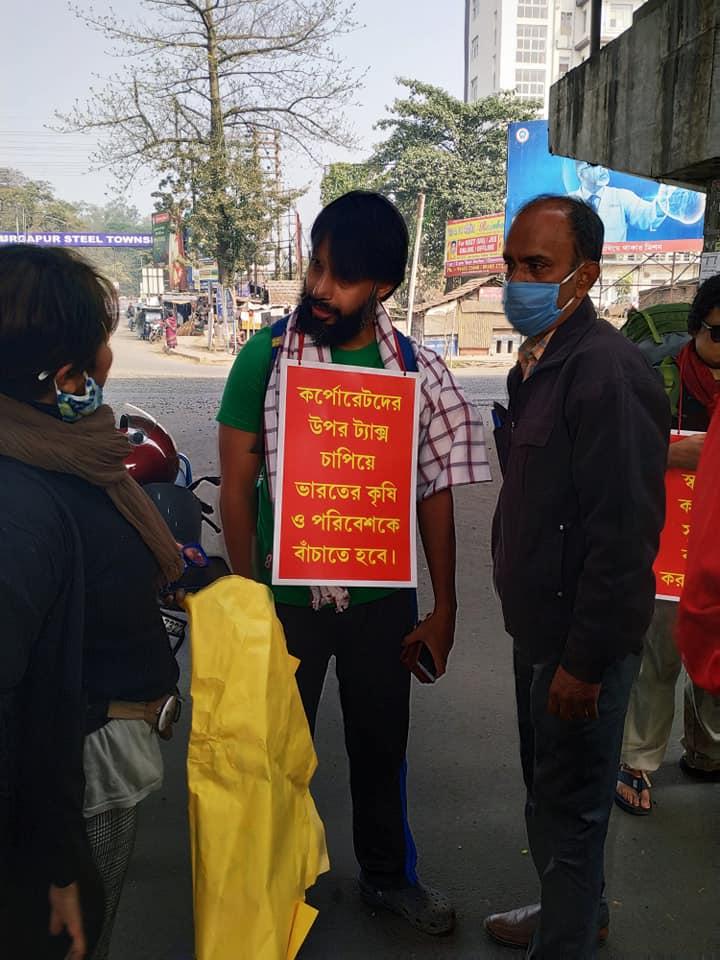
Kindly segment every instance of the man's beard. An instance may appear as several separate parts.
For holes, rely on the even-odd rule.
[[[333,348],[342,346],[356,338],[364,328],[373,322],[376,314],[377,300],[375,291],[359,309],[348,314],[344,314],[323,301],[315,299],[311,295],[304,293],[298,308],[297,326],[300,331],[311,338],[316,346]],[[334,318],[334,323],[316,318],[312,312],[313,305],[322,310],[331,312]]]

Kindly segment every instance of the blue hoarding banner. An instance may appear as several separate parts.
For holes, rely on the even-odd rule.
[[[88,247],[113,247],[139,249],[153,247],[153,238],[151,234],[105,233],[69,233],[33,232],[31,233],[0,233],[0,246],[19,243],[35,244],[41,246]]]
[[[583,199],[597,210],[605,226],[605,253],[652,253],[702,250],[705,194],[613,171],[601,166],[552,155],[548,146],[548,125],[546,120],[510,123],[508,134],[508,166],[505,235],[522,204],[541,194],[563,194]]]

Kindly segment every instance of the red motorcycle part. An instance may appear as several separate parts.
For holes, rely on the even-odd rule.
[[[179,470],[179,460],[177,448],[170,434],[159,424],[150,417],[140,414],[123,413],[120,419],[119,431],[125,434],[132,448],[124,461],[127,468],[136,481],[142,485],[153,483],[174,483]]]

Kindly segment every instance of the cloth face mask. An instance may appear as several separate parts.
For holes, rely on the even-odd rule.
[[[61,419],[69,423],[77,422],[80,418],[93,414],[103,403],[103,388],[93,378],[86,374],[85,393],[79,396],[62,391],[56,386],[57,404]]]

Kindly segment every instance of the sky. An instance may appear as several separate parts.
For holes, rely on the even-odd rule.
[[[17,168],[30,178],[50,181],[62,199],[103,204],[110,196],[114,181],[108,172],[89,172],[90,138],[79,135],[61,135],[46,129],[54,120],[54,111],[68,111],[75,101],[83,101],[90,86],[102,88],[102,79],[123,70],[123,62],[109,55],[108,43],[75,18],[64,0],[29,0],[22,12],[3,18],[3,81],[0,85],[0,165]],[[464,41],[464,0],[357,0],[355,19],[364,26],[338,43],[337,49],[345,56],[347,65],[367,72],[363,88],[358,91],[356,105],[346,112],[359,140],[359,149],[353,155],[327,149],[324,160],[361,160],[381,135],[371,129],[400,91],[394,80],[398,75],[433,83],[462,98]],[[289,186],[313,185],[298,206],[305,222],[313,217],[319,206],[318,184],[322,171],[310,164],[293,161],[284,167]],[[126,196],[144,214],[153,208],[150,195],[156,184],[151,179],[134,183]],[[139,0],[115,0],[112,7],[128,18],[141,9]],[[95,8],[106,11],[108,4],[99,0]],[[90,0],[78,0],[87,7]]]

